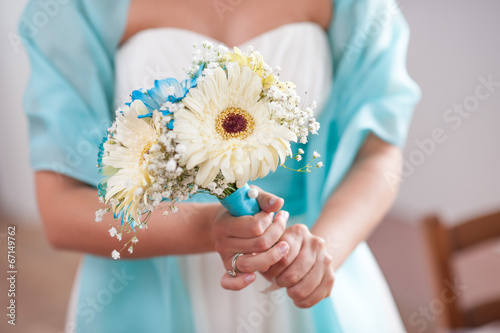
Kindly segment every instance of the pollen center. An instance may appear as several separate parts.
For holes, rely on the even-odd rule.
[[[145,155],[149,153],[149,151],[152,146],[152,142],[148,142],[144,147],[141,153],[139,160],[139,165],[142,165],[145,160]]]
[[[254,132],[255,122],[252,116],[246,111],[240,108],[234,107],[230,107],[221,112],[217,117],[216,122],[216,130],[220,136],[221,135],[223,139],[228,140],[232,138],[244,139]]]

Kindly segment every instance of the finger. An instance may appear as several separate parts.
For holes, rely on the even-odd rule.
[[[254,186],[250,186],[253,188],[257,189],[259,193],[258,194],[257,200],[261,210],[265,211],[269,213],[276,212],[278,211],[283,207],[284,201],[283,199],[275,195],[268,192],[264,191],[258,187]]]
[[[253,238],[261,236],[269,227],[273,221],[273,214],[262,211],[254,216],[250,216],[234,217],[228,212],[223,213],[225,214],[223,223],[219,224],[217,228],[225,228],[225,233],[229,236],[241,238]]]
[[[325,268],[323,263],[317,261],[310,271],[297,283],[287,289],[288,295],[296,302],[302,301],[310,296],[320,285],[322,281],[325,274]]]
[[[247,274],[239,273],[234,277],[231,276],[226,272],[221,279],[221,285],[224,289],[231,290],[240,290],[251,284],[256,278],[256,274],[252,273]]]
[[[268,250],[268,251],[256,254],[250,254],[239,256],[236,261],[235,266],[239,272],[248,273],[259,271],[265,271],[272,265],[279,261],[290,249],[289,245],[285,242],[280,242],[275,246]]]
[[[309,296],[302,300],[298,301],[294,301],[295,305],[300,308],[309,308],[313,306],[325,298],[329,296],[333,287],[333,282],[334,280],[333,273],[326,274],[320,284]]]
[[[292,234],[288,234],[284,233],[286,234],[282,236],[281,241],[286,241],[290,246],[290,250],[281,260],[271,267],[269,269],[266,273],[274,278],[278,277],[286,269],[291,265],[291,263],[295,261],[301,250],[302,244],[302,240],[297,238]]]
[[[294,285],[304,278],[307,273],[311,270],[314,265],[316,261],[316,253],[312,252],[307,248],[303,248],[297,257],[280,275],[276,277],[276,282],[279,286],[288,288]]]
[[[242,238],[230,237],[224,242],[225,251],[231,253],[258,253],[267,251],[280,240],[286,228],[286,225],[289,214],[284,211],[280,211],[275,217],[273,222],[261,236],[252,238]]]

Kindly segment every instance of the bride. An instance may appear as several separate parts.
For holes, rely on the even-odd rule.
[[[30,122],[31,161],[36,174],[37,197],[48,239],[54,247],[85,252],[77,274],[67,318],[66,332],[75,332],[405,332],[383,276],[364,241],[394,201],[400,173],[401,150],[419,89],[407,74],[405,61],[409,30],[395,2],[388,0],[251,0],[191,0],[55,1],[49,2],[53,13],[45,26],[33,31],[28,24],[42,8],[37,0],[28,3],[20,28],[33,69],[25,98],[25,109]],[[131,90],[151,85],[156,78],[181,77],[191,61],[192,44],[206,41],[245,49],[252,45],[272,65],[280,65],[280,79],[297,83],[297,91],[307,102],[318,101],[316,116],[322,126],[319,136],[311,138],[308,151],[319,150],[325,167],[307,175],[280,171],[252,183],[258,188],[261,212],[252,217],[232,217],[211,197],[197,195],[179,206],[179,212],[165,219],[154,213],[134,252],[120,260],[112,260],[109,253],[118,245],[106,232],[114,221],[109,215],[100,223],[94,223],[94,213],[100,206],[95,188],[100,179],[96,166],[97,149],[114,116],[114,108],[126,101]],[[230,277],[234,262],[239,273]]]

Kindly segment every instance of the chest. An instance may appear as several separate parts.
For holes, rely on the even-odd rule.
[[[331,0],[181,0],[132,0],[130,7],[126,28],[122,41],[123,42],[138,32],[146,29],[162,27],[175,27],[202,33],[212,38],[223,42],[229,46],[237,45],[258,35],[275,28],[289,23],[307,21],[317,23],[326,30],[330,21],[332,4]]]

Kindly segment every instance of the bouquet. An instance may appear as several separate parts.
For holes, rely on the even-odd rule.
[[[232,52],[222,45],[217,47],[205,41],[201,46],[194,45],[195,50],[191,68],[187,72],[188,78],[180,82],[174,78],[156,80],[152,88],[132,91],[131,100],[116,111],[116,118],[103,141],[98,158],[98,169],[104,177],[98,187],[99,199],[107,206],[96,211],[96,222],[102,221],[103,214],[112,211],[115,219],[121,220],[121,227],[109,229],[111,236],[121,241],[123,233],[134,233],[120,251],[114,250],[111,257],[118,260],[121,251],[126,248],[132,253],[133,247],[138,241],[136,228],[146,228],[151,212],[164,205],[164,216],[177,211],[176,203],[189,198],[197,193],[208,193],[217,197],[230,213],[236,216],[254,214],[261,211],[256,201],[257,191],[250,189],[247,182],[264,177],[279,166],[301,172],[310,172],[312,168],[322,166],[321,161],[313,166],[311,162],[320,156],[315,151],[309,164],[295,170],[284,165],[287,159],[302,160],[303,149],[292,153],[290,141],[306,143],[309,134],[317,134],[320,125],[313,117],[314,102],[305,108],[301,104],[293,83],[279,81],[278,68],[273,69],[265,63],[262,56],[256,51],[243,52],[236,47]]]

